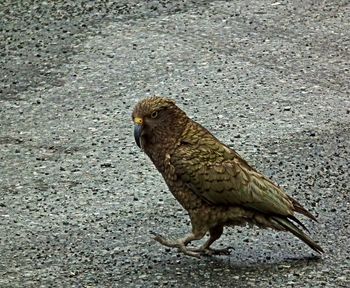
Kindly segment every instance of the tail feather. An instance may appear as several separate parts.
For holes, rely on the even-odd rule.
[[[317,222],[317,219],[297,201],[291,197],[288,198],[292,201],[294,207],[294,211],[304,215],[313,220]],[[300,224],[299,222],[298,224]]]
[[[310,233],[310,232],[304,224],[298,219],[294,216],[287,216],[287,218],[292,220],[299,225],[305,230],[309,233]]]
[[[277,227],[275,228],[281,228],[281,227],[290,232],[303,241],[308,245],[314,250],[319,253],[324,253],[324,250],[315,242],[307,235],[293,223],[287,218],[283,218],[278,216],[272,216],[270,219],[272,223]],[[293,220],[299,224],[299,220],[295,221],[295,217],[291,219]],[[302,228],[303,227],[305,226],[301,224]]]

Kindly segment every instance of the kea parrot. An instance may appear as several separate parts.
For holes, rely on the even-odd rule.
[[[316,218],[297,201],[288,195],[278,186],[251,166],[232,149],[222,143],[205,128],[188,117],[175,103],[172,99],[154,96],[142,100],[137,103],[132,113],[132,119],[134,123],[134,135],[136,143],[149,157],[163,177],[172,194],[188,213],[191,221],[192,229],[191,233],[184,237],[176,240],[166,238],[154,232],[154,239],[167,247],[177,248],[186,255],[197,257],[204,255],[226,255],[230,253],[230,249],[214,249],[209,246],[220,237],[225,226],[253,224],[263,228],[270,228],[280,231],[286,231],[290,232],[303,241],[319,254],[325,251],[303,231],[308,229],[296,218],[295,213],[300,213],[316,222]],[[189,242],[202,239],[209,231],[209,239],[199,247],[188,247]]]

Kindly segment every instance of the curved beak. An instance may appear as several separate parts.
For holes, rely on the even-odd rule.
[[[138,147],[141,148],[141,139],[142,125],[136,124],[135,123],[134,130],[134,135],[135,141]]]

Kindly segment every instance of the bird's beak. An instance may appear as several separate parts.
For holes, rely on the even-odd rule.
[[[143,122],[142,118],[136,117],[134,119],[135,126],[134,127],[134,135],[135,141],[138,147],[141,148],[141,136],[143,125],[142,127]]]

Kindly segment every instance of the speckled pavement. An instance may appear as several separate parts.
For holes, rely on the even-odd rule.
[[[350,216],[349,172],[350,168],[349,27],[349,1],[160,1],[23,1],[5,0],[0,5],[0,287],[350,287]],[[171,97],[193,118],[208,128],[220,139],[235,149],[259,170],[271,177],[317,216],[319,223],[313,223],[301,217],[314,239],[321,243],[326,253],[320,257],[290,234],[245,227],[227,228],[222,238],[216,243],[217,247],[233,246],[232,254],[228,256],[193,259],[163,247],[151,239],[150,230],[177,238],[188,232],[190,225],[187,215],[172,196],[148,158],[135,145],[132,133],[131,112],[138,99],[155,94]]]

